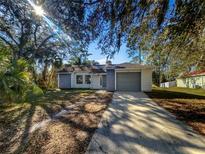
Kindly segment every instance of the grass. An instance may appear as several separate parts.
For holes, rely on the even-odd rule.
[[[33,98],[33,101],[22,103],[14,103],[4,104],[4,103],[0,105],[0,145],[1,153],[84,153],[93,134],[99,122],[102,115],[112,98],[112,93],[98,93],[93,90],[88,90],[78,89],[76,90],[52,91],[48,91],[43,97],[37,98]],[[80,102],[84,102],[79,105],[71,109],[72,112],[70,112],[57,118],[53,118],[55,114],[72,105],[79,103]],[[32,128],[36,124],[49,119],[52,119],[47,124],[31,132]]]
[[[153,91],[157,91],[155,90],[160,91],[158,90],[163,91],[172,92],[172,94],[177,93],[175,94],[182,93],[182,97],[190,96],[193,97],[198,97],[196,98],[203,97],[201,98],[205,97],[205,91],[204,89],[200,89],[184,88],[176,87],[173,87],[169,88],[154,88]]]
[[[171,88],[153,88],[152,92],[147,93],[157,104],[163,107],[167,110],[171,112],[176,115],[177,118],[184,121],[192,127],[197,131],[202,134],[205,135],[205,90],[201,89],[195,89],[183,88],[173,87]]]

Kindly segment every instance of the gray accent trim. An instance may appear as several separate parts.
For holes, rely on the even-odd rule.
[[[106,75],[102,75],[102,87],[105,88],[106,88]]]
[[[108,71],[107,69],[106,83],[106,89],[109,91],[114,91],[115,89],[115,70],[113,69],[109,69]]]
[[[58,80],[59,79],[58,83],[59,81],[59,88],[62,89],[67,89],[71,88],[71,75],[69,74],[58,74],[59,76]]]

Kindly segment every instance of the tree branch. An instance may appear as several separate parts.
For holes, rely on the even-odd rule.
[[[85,2],[84,5],[91,5],[101,2],[103,0],[95,0],[97,1],[89,2]]]
[[[93,5],[102,1],[103,0],[98,0],[92,1],[90,0],[90,2],[85,2],[83,3],[84,7],[86,5]],[[80,2],[78,1],[72,1],[75,3],[79,3],[80,5]]]
[[[0,35],[0,39],[10,46],[14,51],[14,46],[11,44],[13,43],[11,43],[5,39],[5,38]]]
[[[39,46],[38,45],[37,51],[50,39],[54,36],[53,34],[49,36],[43,40]]]
[[[38,24],[35,26],[34,35],[34,43],[37,48],[37,36],[36,36],[39,25]]]

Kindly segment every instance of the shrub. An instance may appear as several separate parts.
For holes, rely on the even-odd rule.
[[[33,84],[31,75],[29,71],[29,64],[26,60],[22,58],[11,62],[7,64],[9,65],[5,68],[0,70],[0,94],[3,99],[8,101],[12,101],[19,102],[23,101],[27,98],[33,94],[37,96],[38,95],[42,94],[42,91],[34,84]]]

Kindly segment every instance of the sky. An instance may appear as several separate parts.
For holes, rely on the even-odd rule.
[[[101,64],[105,64],[106,60],[106,55],[103,55],[101,50],[97,48],[97,44],[98,43],[94,42],[90,44],[88,50],[89,53],[92,54],[92,55],[88,57],[90,60],[94,60],[100,63]],[[127,50],[126,46],[124,43],[121,47],[119,52],[115,54],[113,59],[111,59],[111,60],[113,64],[117,64],[126,62],[130,62],[131,60],[131,59],[128,54],[126,50]],[[39,16],[43,16],[46,20],[48,25],[49,25],[53,28],[56,29],[57,26],[49,20],[50,19],[46,17],[44,12],[41,7],[39,7],[35,6],[33,2],[30,0],[27,1],[32,5],[32,6],[36,12],[37,12]],[[175,0],[171,0],[169,6],[170,4],[170,8],[172,8],[174,4]],[[61,37],[59,34],[57,35]],[[38,12],[40,11],[41,13]],[[63,37],[65,37],[64,35]],[[67,35],[66,36],[67,38]],[[70,37],[69,38],[70,40]]]
[[[106,60],[106,56],[101,54],[102,51],[99,49],[97,49],[97,43],[95,42],[90,44],[88,49],[89,53],[93,54],[90,56],[89,57],[90,60],[94,60],[99,62],[101,64],[105,64]],[[118,54],[117,52],[114,57],[114,59],[112,59],[112,63],[117,64],[126,62],[130,62],[131,60],[128,55],[126,51],[127,49],[125,44],[123,44]],[[170,0],[169,2],[170,12],[173,8],[175,3],[175,0]],[[168,16],[170,16],[169,14]]]
[[[90,44],[88,50],[89,53],[92,54],[92,55],[88,57],[90,60],[94,60],[100,63],[101,64],[105,64],[106,62],[106,55],[103,55],[101,49],[98,49],[97,46],[97,42],[94,42]],[[57,26],[48,18],[46,14],[42,8],[35,5],[32,0],[28,0],[28,1],[34,9],[37,14],[38,15],[43,17],[46,22],[58,35],[61,38],[67,37],[67,34],[66,36],[62,36],[60,35],[58,26]],[[127,49],[125,44],[124,43],[121,47],[119,52],[115,54],[113,59],[111,59],[111,60],[113,64],[117,64],[126,62],[130,62],[131,60],[128,55],[126,51]],[[67,61],[67,57],[64,61],[65,62]],[[62,30],[63,34],[65,33]],[[64,41],[64,39],[61,40]]]
[[[99,49],[97,49],[97,43],[95,42],[90,44],[88,49],[89,53],[93,54],[90,56],[89,57],[90,60],[94,60],[99,62],[101,64],[105,64],[106,60],[106,56],[101,54],[103,52]],[[125,44],[124,43],[121,47],[120,51],[113,56],[115,57],[111,60],[113,64],[117,64],[126,62],[130,62],[131,60],[131,59],[126,51],[127,49]]]

